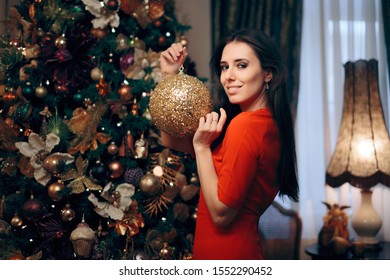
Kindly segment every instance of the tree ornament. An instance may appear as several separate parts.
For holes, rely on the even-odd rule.
[[[130,157],[134,156],[135,152],[134,147],[134,141],[131,131],[127,131],[127,132],[126,136],[122,139],[122,143],[120,147],[119,154],[122,157]]]
[[[71,233],[70,238],[75,254],[80,257],[89,257],[95,240],[95,233],[84,220],[84,216],[81,222],[77,225],[77,226]]]
[[[110,178],[115,179],[120,178],[124,173],[124,169],[123,164],[116,160],[109,163],[109,169],[111,173],[110,174]]]
[[[92,80],[97,81],[99,81],[102,76],[103,78],[103,71],[98,67],[96,67],[91,70],[91,75],[90,75],[92,79]]]
[[[41,99],[45,97],[46,97],[46,96],[48,92],[46,87],[42,86],[37,86],[39,87],[36,87],[35,91],[35,95],[36,97]]]
[[[66,186],[72,189],[71,194],[78,194],[84,192],[85,190],[92,191],[100,190],[103,188],[97,184],[90,178],[86,176],[86,172],[88,168],[88,159],[84,159],[79,155],[75,162],[76,169],[69,169],[64,173],[60,174],[61,181],[71,181]]]
[[[122,71],[125,71],[134,64],[134,51],[135,50],[131,49],[126,53],[125,53],[120,57],[119,62],[120,67]]]
[[[188,45],[188,38],[186,36],[182,35],[181,35],[179,39],[180,43],[184,46],[182,47],[187,47]]]
[[[116,38],[116,45],[117,45],[116,49],[119,50],[125,50],[129,48],[130,48],[130,38],[127,36],[123,34],[118,34]]]
[[[22,220],[16,212],[10,222],[12,227],[14,228],[18,228],[22,226],[23,225],[23,221]]]
[[[92,28],[90,32],[92,36],[98,39],[102,39],[106,37],[108,33],[107,29],[103,28],[105,29],[99,28]]]
[[[131,112],[133,116],[138,116],[139,111],[139,107],[136,99],[135,98],[131,107]]]
[[[18,99],[18,98],[15,92],[9,91],[7,93],[6,91],[3,97],[4,103],[9,106],[10,106],[16,103]]]
[[[113,11],[114,11],[118,10],[119,6],[119,4],[117,0],[108,0],[105,5],[106,6],[108,10]]]
[[[108,170],[105,166],[101,161],[97,161],[91,168],[89,173],[91,177],[99,182],[105,182],[105,181],[108,176]]]
[[[54,43],[57,48],[60,49],[65,49],[67,45],[67,38],[63,35],[60,36],[56,38]]]
[[[102,76],[99,80],[99,82],[96,86],[96,88],[98,91],[99,95],[105,97],[110,90],[110,86],[106,83],[103,77]]]
[[[109,146],[107,148],[107,152],[111,155],[117,155],[119,151],[119,147],[114,143],[116,142],[111,142]]]
[[[68,154],[56,152],[45,157],[42,165],[45,170],[51,174],[55,176],[59,175],[61,171],[61,170],[66,164],[70,164],[74,161],[74,157]]]
[[[200,187],[192,184],[191,184],[183,186],[180,190],[180,196],[184,201],[188,201],[195,197],[195,196],[199,191]]]
[[[146,195],[149,196],[153,196],[159,194],[162,190],[162,186],[159,178],[153,174],[152,173],[148,173],[144,175],[143,175],[140,180],[139,185],[140,190]]]
[[[135,141],[135,158],[138,159],[143,159],[147,158],[148,152],[148,143],[147,141],[144,137],[144,133],[142,133],[141,136],[141,138]]]
[[[26,102],[20,103],[16,108],[15,117],[18,121],[22,122],[22,123],[27,121],[30,118],[33,111],[33,107],[31,103],[28,101]]]
[[[131,88],[130,86],[126,84],[123,84],[119,87],[118,92],[119,96],[121,101],[130,101],[132,98]]]
[[[182,260],[192,260],[193,258],[193,256],[191,252],[185,252],[182,258]]]
[[[141,168],[139,167],[135,167],[137,168],[130,168],[126,170],[124,176],[125,182],[126,182],[135,186],[138,187],[140,182],[141,178],[144,174]]]
[[[70,204],[66,204],[63,209],[62,207],[61,214],[61,220],[65,222],[69,222],[73,220],[75,217],[75,212],[70,206]]]
[[[172,259],[173,255],[173,249],[167,244],[169,243],[164,242],[163,247],[160,251],[159,255],[161,259],[166,260]]]
[[[196,173],[192,172],[194,173],[191,174],[190,183],[194,185],[199,186],[200,184],[199,178]]]
[[[210,93],[205,84],[195,77],[186,74],[181,70],[179,74],[170,76],[165,78],[156,86],[151,95],[149,105],[152,121],[158,129],[172,136],[181,138],[193,135],[197,128],[200,117],[204,116],[212,111],[212,105]]]
[[[146,108],[144,113],[141,115],[149,121],[151,121],[152,120],[149,108]]]
[[[32,98],[34,94],[34,90],[30,83],[28,81],[26,84],[22,86],[22,95],[28,99],[31,99]]]
[[[163,238],[162,237],[162,233],[156,229],[154,228],[152,228],[147,231],[145,239],[146,239],[146,244],[153,250],[158,252],[163,248],[164,244]]]
[[[58,182],[51,183],[48,187],[48,196],[54,201],[60,201],[63,197],[60,192],[64,190],[65,188],[65,187],[64,183],[60,180],[56,181]]]
[[[41,201],[32,197],[31,199],[27,200],[24,204],[22,208],[23,216],[24,217],[30,220],[34,220],[33,221],[40,219],[44,214],[46,212]]]

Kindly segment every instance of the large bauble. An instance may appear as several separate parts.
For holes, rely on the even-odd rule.
[[[148,196],[152,196],[156,195],[160,193],[162,189],[162,185],[160,179],[156,176],[154,174],[148,173],[144,175],[143,175],[140,180],[139,185],[141,192]]]
[[[180,138],[191,136],[194,134],[198,126],[199,119],[212,111],[211,95],[204,83],[195,77],[182,73],[166,77],[156,86],[151,95],[149,104],[152,121],[158,129],[172,136]]]

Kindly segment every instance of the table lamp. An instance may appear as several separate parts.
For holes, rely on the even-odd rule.
[[[326,183],[335,189],[347,182],[353,186],[361,189],[361,205],[352,216],[351,224],[357,235],[356,240],[362,242],[366,245],[374,247],[378,245],[379,241],[376,236],[382,226],[382,219],[373,206],[371,188],[380,183],[390,188],[390,141],[384,118],[379,92],[378,81],[378,60],[373,59],[369,60],[360,60],[353,62],[349,61],[344,64],[345,76],[343,112],[335,151],[326,170]]]

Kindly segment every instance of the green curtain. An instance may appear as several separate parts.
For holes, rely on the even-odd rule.
[[[384,31],[386,50],[387,60],[388,70],[389,80],[390,78],[390,1],[388,0],[382,0],[382,11],[383,21]]]
[[[297,106],[299,82],[300,53],[303,5],[303,0],[211,0],[212,26],[212,45],[213,49],[223,35],[232,30],[243,27],[250,27],[257,28],[274,38],[275,42],[280,49],[282,58],[288,69],[290,77],[289,84],[289,97],[293,118],[295,119]]]

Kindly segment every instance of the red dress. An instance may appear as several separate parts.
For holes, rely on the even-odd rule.
[[[262,109],[257,111],[247,112],[242,112],[231,121],[222,144],[213,151],[213,159],[215,168],[218,175],[218,198],[225,204],[236,209],[240,209],[236,218],[228,227],[220,228],[215,226],[208,211],[202,192],[200,194],[193,252],[193,259],[214,260],[231,259],[235,260],[244,259],[264,259],[259,239],[258,228],[258,221],[260,216],[271,204],[278,192],[276,184],[276,172],[280,156],[280,145],[277,125],[268,109]]]

